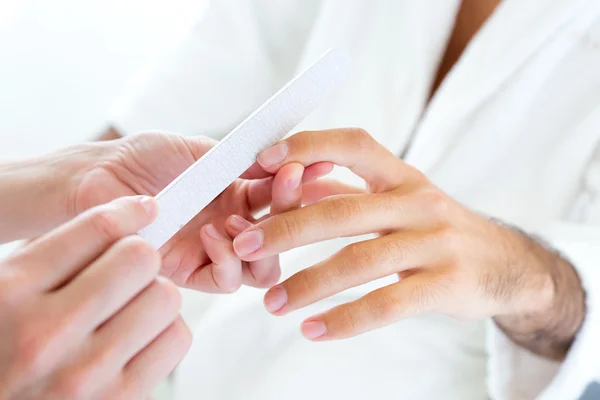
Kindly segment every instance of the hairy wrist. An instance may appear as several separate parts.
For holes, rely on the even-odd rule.
[[[565,358],[584,320],[586,311],[585,300],[585,295],[580,278],[571,263],[558,252],[553,250],[541,240],[534,238],[518,230],[513,230],[526,242],[529,253],[524,262],[537,263],[540,271],[545,274],[550,284],[544,292],[532,298],[532,302],[538,305],[525,312],[496,316],[494,319],[498,327],[515,343],[541,356],[551,359],[560,361]]]

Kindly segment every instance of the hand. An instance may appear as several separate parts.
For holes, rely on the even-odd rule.
[[[305,321],[302,325],[304,336],[315,341],[345,338],[384,326],[419,313],[434,311],[445,313],[457,318],[469,319],[500,315],[523,315],[549,309],[553,303],[554,284],[548,260],[550,254],[525,235],[503,227],[463,207],[432,184],[425,176],[396,157],[360,129],[339,129],[323,132],[305,132],[297,134],[261,154],[258,159],[265,170],[274,173],[290,163],[299,163],[307,167],[314,163],[327,161],[348,168],[366,181],[368,189],[357,195],[355,188],[347,188],[348,194],[328,197],[307,206],[271,217],[247,229],[233,240],[237,256],[246,261],[255,261],[304,245],[334,238],[376,233],[375,238],[350,245],[327,259],[298,273],[268,291],[265,297],[266,308],[275,315],[285,314],[355,286],[395,274],[400,278],[399,282],[376,290],[358,300],[339,306]]]
[[[191,343],[191,334],[179,315],[181,299],[176,287],[168,281],[156,279],[160,266],[160,257],[146,242],[133,234],[153,220],[156,214],[156,204],[152,197],[121,198],[109,204],[89,210],[53,231],[27,245],[0,264],[0,399],[75,399],[88,398],[119,399],[142,398],[150,393],[154,386],[171,372],[187,351]]]
[[[259,287],[270,287],[278,281],[281,274],[277,256],[249,263],[242,263],[233,251],[231,239],[248,226],[246,220],[253,221],[253,214],[270,205],[272,213],[283,211],[294,205],[301,181],[309,182],[330,171],[334,167],[329,163],[320,163],[306,170],[299,164],[289,166],[281,170],[275,178],[256,165],[245,174],[243,179],[238,179],[215,200],[160,249],[163,260],[162,273],[178,285],[207,292],[234,292],[242,283]],[[105,203],[119,197],[135,195],[155,195],[211,148],[216,142],[203,137],[186,138],[170,134],[150,133],[107,142],[90,144],[78,147],[79,152],[64,158],[77,167],[67,168],[73,170],[67,204],[71,204],[69,215],[76,215],[93,206]]]

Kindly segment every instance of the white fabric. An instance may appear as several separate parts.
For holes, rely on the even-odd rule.
[[[312,112],[345,81],[350,72],[351,61],[347,53],[341,49],[331,49],[308,68],[293,79],[247,118],[208,152],[187,169],[156,196],[159,211],[156,219],[137,233],[156,249],[160,248],[242,174],[255,163],[259,153],[275,144]]]
[[[399,156],[409,147],[405,158],[453,197],[477,211],[498,217],[546,237],[576,264],[588,293],[588,315],[568,358],[562,365],[535,357],[508,341],[490,324],[455,321],[439,315],[421,316],[349,341],[315,344],[302,340],[297,328],[303,317],[361,295],[387,280],[360,287],[283,318],[271,317],[263,310],[260,291],[249,289],[215,301],[199,324],[192,350],[181,366],[177,381],[177,398],[244,399],[364,398],[437,399],[472,399],[519,400],[523,399],[562,400],[577,398],[591,377],[600,375],[595,346],[600,333],[599,308],[600,218],[599,146],[600,130],[600,3],[596,0],[505,0],[476,36],[428,105],[429,91],[454,22],[459,0],[340,0],[319,1],[215,0],[187,41],[156,68],[144,85],[126,96],[114,124],[125,133],[151,128],[220,137],[299,69],[329,47],[341,45],[349,50],[355,62],[353,75],[345,89],[298,127],[314,129],[360,125]],[[340,239],[284,254],[283,263],[286,276],[319,260],[350,241]],[[340,179],[350,179],[344,171],[335,171]]]

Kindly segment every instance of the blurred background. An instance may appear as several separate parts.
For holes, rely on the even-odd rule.
[[[19,158],[45,152],[93,137],[104,125],[116,100],[138,71],[186,32],[197,18],[205,3],[201,0],[85,0],[0,0],[0,160]]]

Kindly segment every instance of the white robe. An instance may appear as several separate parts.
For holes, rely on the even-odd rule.
[[[489,322],[461,322],[439,315],[423,315],[347,341],[315,344],[301,338],[298,327],[304,317],[365,293],[386,280],[357,288],[282,318],[270,317],[262,307],[262,291],[245,288],[235,295],[206,297],[207,309],[196,328],[194,345],[177,373],[176,399],[352,399],[375,398],[422,399],[576,399],[588,383],[600,375],[600,358],[596,349],[600,335],[600,117],[600,0],[505,0],[477,34],[429,104],[426,103],[434,77],[451,31],[460,0],[219,0],[212,3],[187,39],[146,72],[123,98],[112,122],[125,134],[153,128],[220,138],[299,70],[331,46],[344,46],[354,58],[354,74],[346,87],[297,129],[354,126],[365,128],[382,144],[426,173],[429,178],[456,199],[475,210],[505,220],[544,237],[574,263],[586,287],[588,308],[585,323],[563,365],[544,360],[511,343]],[[349,241],[336,240],[289,252],[282,257],[286,276],[321,259]],[[345,171],[337,170],[339,178],[352,180]]]

